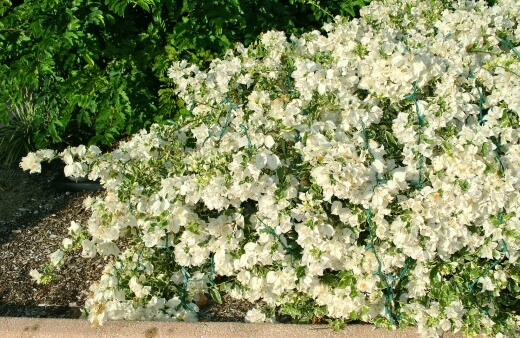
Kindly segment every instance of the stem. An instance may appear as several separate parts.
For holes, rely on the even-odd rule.
[[[518,77],[520,77],[520,74],[519,74],[507,67],[499,66],[501,65],[496,65],[497,68],[501,68],[517,76]]]
[[[301,3],[306,4],[310,4],[310,5],[315,7],[328,16],[333,19],[334,19],[334,16],[326,9],[320,6],[318,2],[313,0],[299,0]]]

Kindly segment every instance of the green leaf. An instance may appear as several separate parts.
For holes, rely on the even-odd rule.
[[[388,131],[385,131],[385,136],[389,144],[390,145],[395,148],[398,148],[399,146],[392,133]]]
[[[105,25],[103,14],[103,12],[96,7],[95,7],[90,10],[93,11],[89,14],[87,23],[88,22],[91,23],[99,24],[103,26]]]
[[[327,306],[319,306],[314,308],[314,312],[313,312],[316,317],[321,318],[327,315],[328,313]]]
[[[219,290],[215,287],[213,287],[209,289],[210,295],[213,300],[219,304],[221,304],[223,303],[222,300]]]
[[[337,281],[338,282],[337,278],[333,275],[329,273],[326,273],[322,276],[321,281],[325,284],[331,286],[336,286]]]
[[[338,284],[338,288],[344,289],[348,286],[355,286],[356,284],[356,279],[354,275],[351,271],[345,271],[339,272],[338,276],[340,280]]]
[[[94,60],[90,57],[91,56],[87,54],[83,54],[82,56],[87,63],[92,67],[96,66],[95,65]]]
[[[292,318],[296,319],[300,317],[301,317],[302,313],[299,307],[294,304],[285,303],[280,310],[281,313],[284,314],[288,315]]]

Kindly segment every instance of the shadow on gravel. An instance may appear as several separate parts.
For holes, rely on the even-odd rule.
[[[30,228],[40,223],[43,218],[66,207],[74,193],[85,191],[93,191],[101,189],[101,185],[95,182],[73,182],[66,179],[63,175],[63,165],[58,161],[48,164],[42,164],[42,172],[35,174],[26,173],[15,163],[9,166],[0,166],[0,245],[8,243],[13,236],[25,229]]]
[[[74,319],[79,318],[81,314],[81,310],[77,307],[59,306],[36,306],[15,304],[5,303],[0,300],[0,317],[22,317],[45,318],[65,318]]]

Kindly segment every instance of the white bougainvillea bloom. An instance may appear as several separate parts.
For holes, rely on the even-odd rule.
[[[96,244],[91,241],[87,239],[85,239],[81,244],[83,248],[82,255],[83,257],[87,257],[91,258],[95,256],[97,252],[97,250],[95,245]]]
[[[489,8],[485,1],[465,1],[375,0],[360,10],[360,17],[349,21],[339,18],[324,27],[326,34],[315,31],[288,38],[281,32],[266,32],[248,48],[240,44],[203,70],[184,61],[174,62],[168,71],[176,97],[182,99],[190,113],[167,125],[154,125],[123,142],[112,153],[102,154],[97,147],[69,147],[60,154],[47,150],[29,154],[20,165],[31,172],[40,172],[40,163],[58,156],[65,162],[68,175],[86,174],[102,183],[107,193],[84,202],[93,213],[87,225],[71,224],[69,235],[83,245],[83,256],[112,255],[99,283],[93,286],[86,304],[90,321],[100,324],[111,319],[197,320],[199,295],[224,289],[230,297],[263,302],[266,308],[249,311],[246,321],[268,321],[266,313],[308,311],[301,316],[327,316],[332,320],[365,320],[388,328],[416,325],[423,336],[438,336],[449,330],[494,335],[500,332],[514,332],[515,319],[506,303],[516,301],[519,292],[510,286],[520,277],[514,267],[519,257],[520,171],[519,123],[520,91],[519,22],[520,2],[504,0]],[[115,243],[124,236],[130,246],[122,252]]]
[[[64,252],[61,250],[59,249],[49,255],[50,263],[56,266],[60,265],[60,263],[62,260],[64,256]]]
[[[133,277],[132,277],[128,283],[128,286],[130,290],[134,293],[136,298],[142,298],[150,293],[151,287],[149,286],[145,286],[139,283],[139,281],[144,278],[139,278],[135,276]]]
[[[246,322],[253,323],[261,323],[266,321],[266,316],[261,310],[254,308],[256,309],[249,310],[244,318]]]
[[[35,282],[39,284],[41,283],[41,279],[42,275],[40,272],[35,269],[31,269],[33,270],[30,270],[29,274]]]
[[[69,235],[79,234],[82,230],[82,228],[80,224],[74,221],[71,221],[71,224],[68,230]]]
[[[20,166],[23,170],[29,170],[30,173],[40,173],[41,171],[41,163],[42,159],[35,153],[29,153],[27,156],[23,157]]]
[[[74,242],[73,241],[71,238],[64,238],[62,241],[62,245],[64,249],[70,249],[72,246]]]

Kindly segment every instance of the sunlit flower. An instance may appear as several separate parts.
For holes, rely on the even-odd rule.
[[[64,256],[64,252],[61,250],[59,249],[49,255],[50,263],[56,266],[60,265],[61,262]]]
[[[251,323],[258,323],[265,322],[267,318],[265,314],[260,310],[255,308],[256,309],[249,310],[244,318],[245,321]]]

